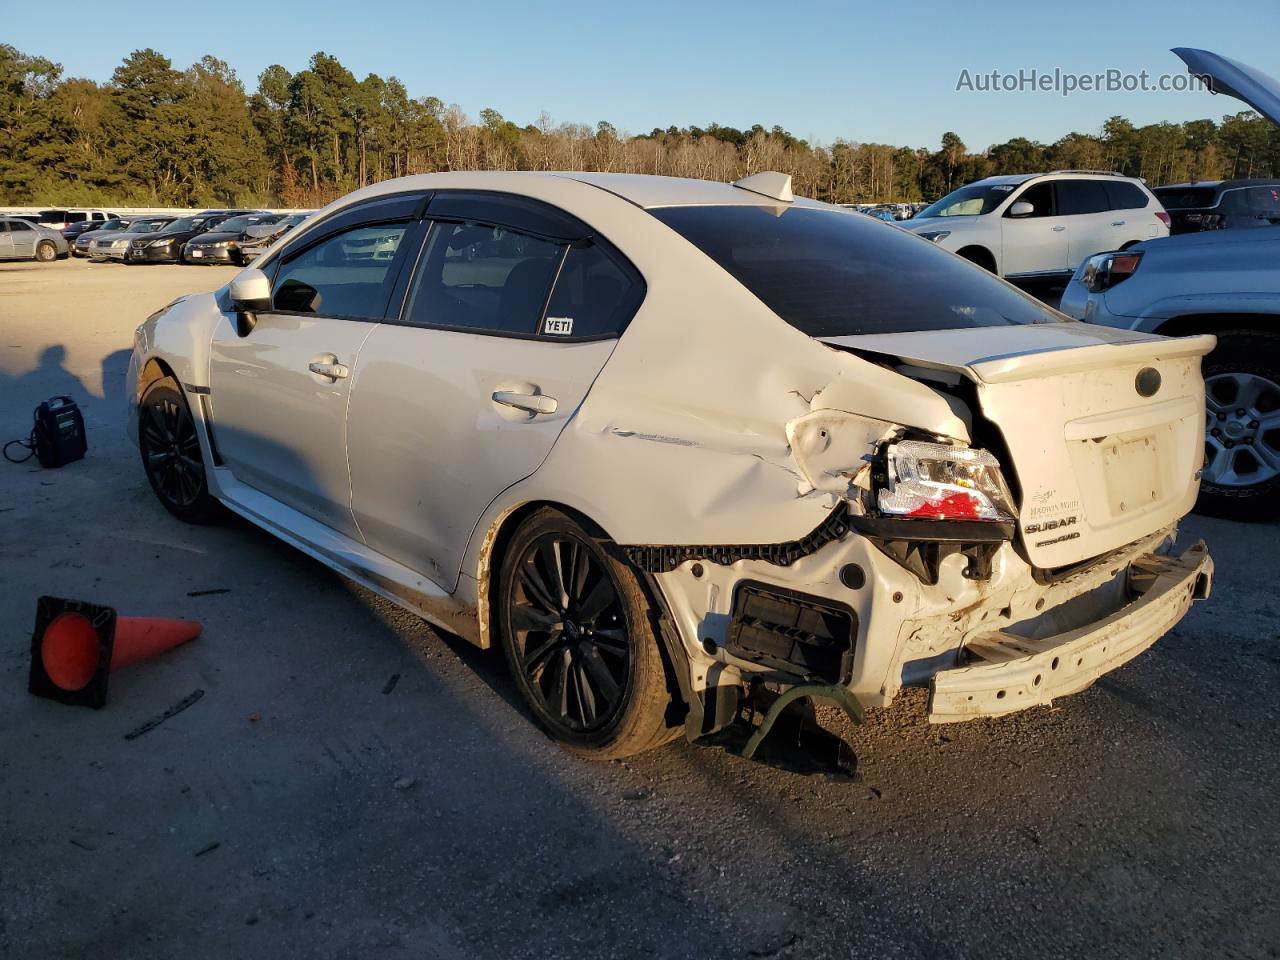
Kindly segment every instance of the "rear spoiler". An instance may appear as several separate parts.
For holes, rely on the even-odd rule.
[[[1114,365],[1118,362],[1137,362],[1206,355],[1216,346],[1217,338],[1208,334],[1121,343],[1106,343],[1080,347],[1073,347],[980,360],[969,363],[966,368],[982,383],[1001,383],[1036,378],[1050,372],[1057,373],[1075,372]]]

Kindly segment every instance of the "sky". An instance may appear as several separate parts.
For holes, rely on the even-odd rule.
[[[1186,0],[1057,0],[1051,3],[961,0],[911,0],[772,2],[527,2],[294,2],[283,0],[214,13],[208,4],[45,4],[0,0],[0,41],[59,62],[67,75],[105,81],[130,51],[152,46],[183,69],[207,53],[229,62],[251,91],[262,68],[276,62],[295,72],[319,49],[336,56],[356,75],[399,76],[412,96],[435,96],[475,117],[487,106],[523,126],[546,112],[557,122],[612,122],[621,132],[640,133],[671,125],[781,126],[798,136],[824,145],[840,139],[936,148],[942,132],[952,130],[974,151],[1018,135],[1050,143],[1071,131],[1097,133],[1105,119],[1118,113],[1138,124],[1212,117],[1247,109],[1236,101],[1204,92],[986,92],[956,89],[963,74],[1038,72],[1186,74],[1170,47],[1204,47],[1280,76],[1276,0],[1239,0],[1218,6]]]

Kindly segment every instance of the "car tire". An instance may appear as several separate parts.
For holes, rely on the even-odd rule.
[[[189,406],[174,380],[165,378],[151,384],[144,393],[138,407],[138,443],[144,470],[154,493],[170,513],[187,523],[205,524],[216,520],[222,511],[219,503],[208,491],[207,478],[197,432]]]
[[[1207,404],[1205,459],[1197,510],[1208,515],[1239,520],[1270,519],[1280,515],[1280,336],[1251,330],[1226,330],[1218,333],[1218,345],[1202,362]],[[1275,417],[1270,429],[1266,423],[1267,417]]]
[[[54,243],[47,240],[39,242],[36,247],[34,259],[39,262],[46,263],[53,262],[57,257],[57,252]]]
[[[997,272],[994,258],[990,252],[981,247],[967,247],[957,251],[957,255],[993,273]]]
[[[517,688],[540,726],[569,751],[598,761],[637,755],[676,738],[681,729],[668,727],[667,716],[672,702],[651,603],[640,577],[612,543],[560,510],[543,507],[524,521],[514,533],[501,562],[494,621],[507,664]]]

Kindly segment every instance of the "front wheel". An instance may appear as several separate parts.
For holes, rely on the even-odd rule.
[[[559,510],[543,508],[526,520],[515,533],[501,565],[495,620],[508,666],[521,694],[540,724],[567,749],[594,759],[612,759],[637,754],[673,739],[680,731],[668,727],[666,718],[671,699],[648,598],[638,577],[613,546]]]
[[[1203,363],[1207,407],[1204,466],[1198,508],[1209,515],[1242,520],[1271,518],[1280,513],[1280,336],[1255,331],[1235,330],[1218,333],[1219,344]]]
[[[188,523],[207,523],[217,518],[219,507],[217,500],[210,495],[196,427],[187,403],[174,381],[166,378],[155,382],[146,390],[139,405],[139,446],[145,472],[155,495],[170,513]]]
[[[36,248],[35,255],[35,259],[40,262],[45,263],[51,262],[56,259],[57,253],[55,245],[51,242],[46,240],[39,243]]]

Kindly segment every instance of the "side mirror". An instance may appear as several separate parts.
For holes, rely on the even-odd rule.
[[[270,281],[261,270],[250,268],[241,271],[232,281],[228,290],[236,315],[236,323],[237,333],[242,337],[247,336],[256,324],[256,312],[271,310],[271,290]]]
[[[1008,216],[1016,218],[1029,216],[1034,213],[1035,209],[1032,203],[1025,201],[1017,201],[1011,205]]]

